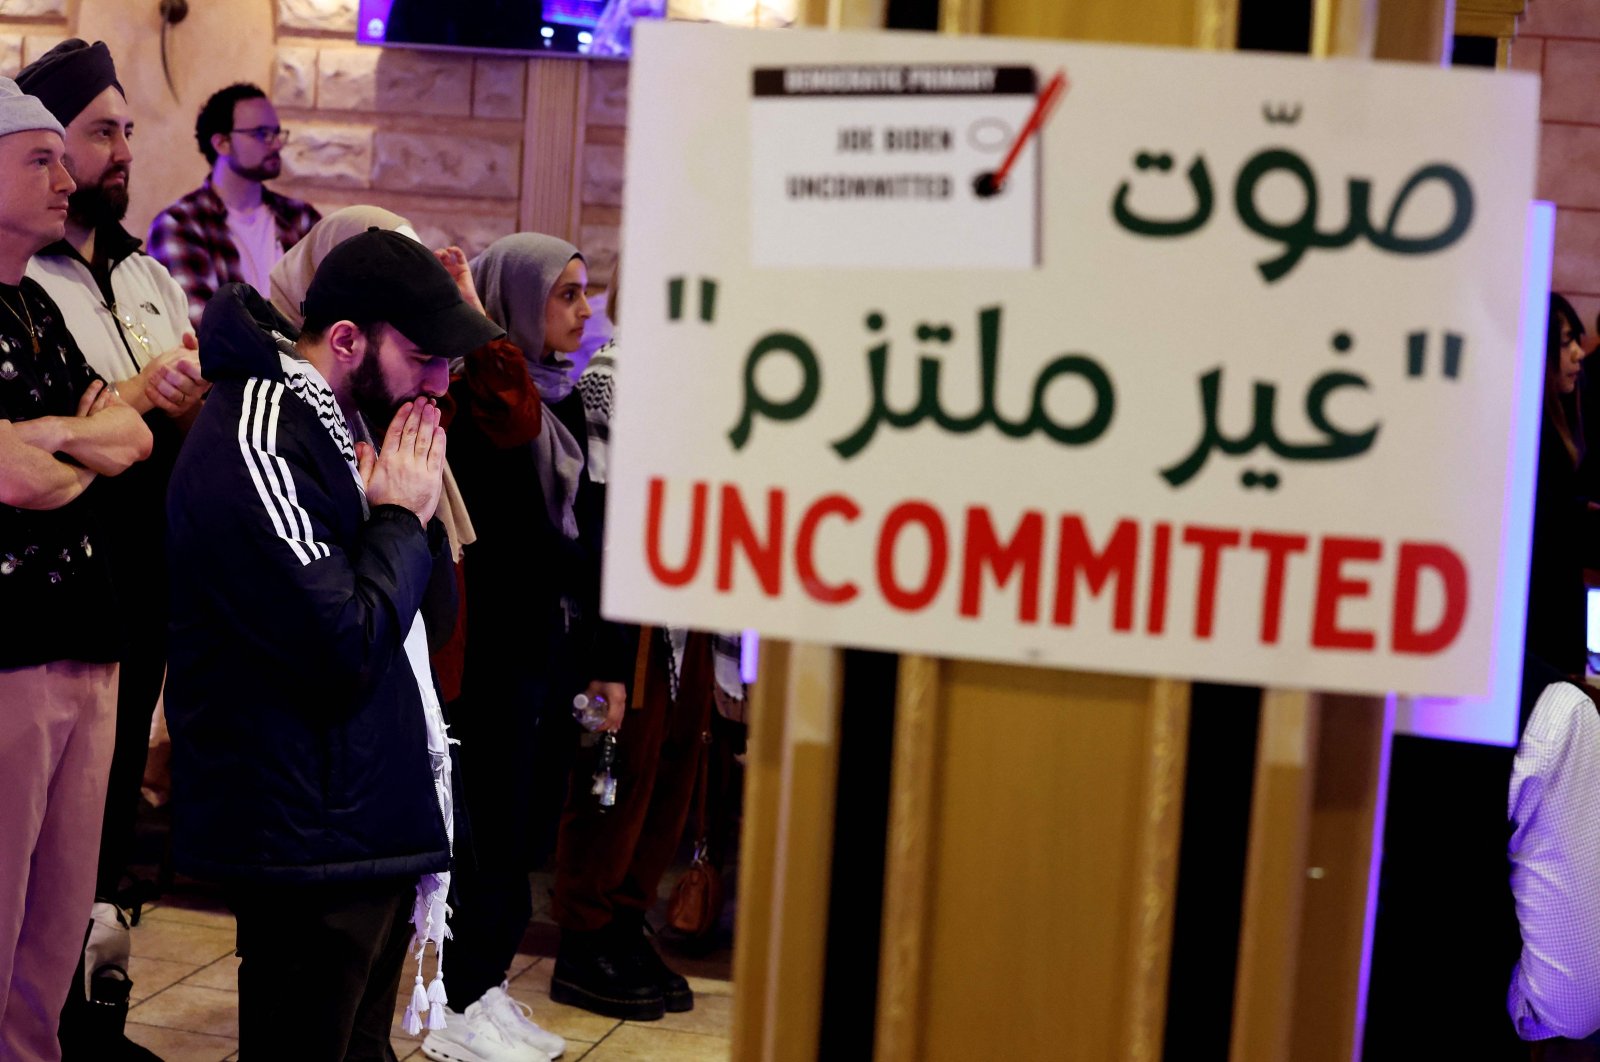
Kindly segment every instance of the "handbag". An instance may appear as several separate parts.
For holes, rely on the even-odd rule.
[[[690,863],[675,885],[668,901],[667,924],[683,937],[691,940],[701,938],[713,931],[718,923],[723,903],[723,890],[719,871],[706,859],[708,844],[707,796],[710,729],[703,732],[695,786],[695,831],[696,841]]]

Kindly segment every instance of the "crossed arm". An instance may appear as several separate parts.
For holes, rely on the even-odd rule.
[[[79,496],[98,474],[115,475],[148,456],[152,443],[150,432],[138,415],[119,400],[105,382],[96,380],[83,392],[75,417],[49,416],[27,421],[0,420],[0,502],[26,509],[45,510],[61,508]],[[63,453],[78,464],[66,463],[55,455]]]

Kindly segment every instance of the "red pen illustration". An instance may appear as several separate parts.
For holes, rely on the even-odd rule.
[[[1003,191],[1009,173],[1029,139],[1039,132],[1050,113],[1069,87],[1065,71],[1061,70],[1048,82],[1040,93],[1033,110],[1022,127],[1000,166],[994,172],[979,174],[974,183],[976,194],[985,198],[995,196]]]

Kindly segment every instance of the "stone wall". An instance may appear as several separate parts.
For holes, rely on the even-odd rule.
[[[1590,0],[1531,0],[1511,51],[1511,66],[1541,76],[1541,116],[1538,196],[1558,204],[1553,287],[1573,301],[1587,330],[1593,334],[1600,309],[1600,4]]]
[[[356,45],[354,0],[279,0],[270,91],[294,137],[285,149],[285,190],[327,208],[361,202],[376,203],[407,216],[429,244],[457,243],[473,255],[499,236],[517,230],[525,165],[539,165],[538,159],[524,157],[529,64],[580,62],[588,112],[578,128],[571,229],[553,234],[574,240],[591,256],[591,284],[601,286],[609,281],[618,243],[626,98],[625,64],[537,58],[526,59]]]
[[[409,218],[429,244],[458,243],[471,254],[516,227],[522,158],[525,60],[476,57],[465,54],[356,46],[354,0],[278,0],[276,40],[270,91],[292,138],[285,148],[283,190],[327,209],[357,203],[376,203]]]
[[[201,182],[208,170],[193,137],[194,117],[207,95],[231,81],[254,81],[271,94],[292,137],[284,151],[285,173],[273,187],[329,210],[356,203],[375,203],[410,218],[429,244],[459,243],[471,254],[518,227],[525,193],[524,166],[540,164],[524,157],[530,63],[581,63],[585,115],[562,126],[576,136],[568,227],[554,234],[574,240],[589,253],[596,287],[608,281],[618,239],[626,94],[625,64],[554,59],[523,59],[354,45],[357,0],[211,0],[191,4],[189,18],[169,31],[168,45],[177,99],[166,84],[160,62],[160,25],[154,0],[0,0],[0,73],[8,75],[68,35],[107,40],[117,60],[137,126],[128,228],[142,236],[154,214]]]

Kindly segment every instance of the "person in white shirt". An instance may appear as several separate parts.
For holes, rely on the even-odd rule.
[[[238,82],[214,93],[201,110],[196,123],[196,140],[211,170],[204,184],[168,207],[153,220],[149,235],[150,253],[164,264],[189,298],[189,317],[197,326],[207,302],[223,284],[237,282],[248,284],[265,297],[270,293],[270,270],[320,219],[320,213],[308,203],[269,191],[263,186],[283,173],[282,152],[290,133],[282,127],[271,101],[258,86]]]
[[[1583,1040],[1600,1032],[1600,713],[1586,692],[1570,682],[1552,681],[1538,697],[1518,743],[1508,797],[1508,815],[1513,831],[1507,848],[1522,949],[1511,978],[1506,1004],[1518,1036],[1524,1041]]]

